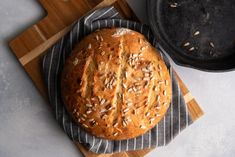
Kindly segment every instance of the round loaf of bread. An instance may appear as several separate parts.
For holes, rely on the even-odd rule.
[[[157,51],[146,39],[142,34],[125,28],[106,28],[94,32],[87,36],[76,45],[71,54],[66,61],[62,72],[61,87],[61,92],[63,100],[68,112],[70,113],[74,121],[78,123],[88,132],[98,137],[113,140],[119,140],[133,138],[145,133],[156,125],[164,116],[169,106],[172,97],[171,80],[167,67]]]

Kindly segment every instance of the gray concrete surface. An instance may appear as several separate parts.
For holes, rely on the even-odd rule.
[[[35,0],[1,0],[0,3],[0,157],[65,157],[75,157],[82,156],[73,144],[63,132],[57,124],[49,108],[37,91],[32,83],[20,65],[16,60],[15,56],[11,53],[7,45],[7,41],[45,15],[43,10]],[[177,71],[203,108],[206,114],[194,124],[184,131],[171,143],[167,147],[155,149],[147,157],[167,157],[171,156],[180,157],[223,157],[233,157],[235,153],[235,83],[235,72],[223,73],[207,73],[192,69],[181,67],[174,65]],[[146,19],[145,8],[145,1],[128,0],[134,10],[141,19]]]

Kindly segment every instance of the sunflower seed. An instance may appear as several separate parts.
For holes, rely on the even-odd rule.
[[[178,3],[174,2],[175,3],[171,3],[170,6],[171,8],[175,8],[178,7]]]
[[[122,111],[125,113],[129,111],[129,108],[127,108]]]
[[[118,134],[118,132],[116,132],[112,135],[115,136],[119,135]]]
[[[109,60],[113,59],[112,58],[112,55],[109,55]]]
[[[195,31],[193,35],[196,36],[200,34],[200,31],[196,31],[196,33]]]
[[[149,70],[145,68],[140,69],[144,72],[149,72]]]
[[[129,93],[133,91],[132,87],[131,89],[130,87],[127,92]]]
[[[187,41],[186,44],[185,42],[183,46],[186,47],[190,45],[189,41],[188,43]]]
[[[168,95],[167,94],[166,90],[164,90],[163,93],[164,96]]]
[[[85,112],[87,113],[85,114],[88,114],[93,113],[91,112],[93,111],[89,110]]]
[[[148,77],[144,77],[143,80],[148,81],[151,79]]]
[[[86,128],[87,128],[89,127],[85,124],[81,124]]]
[[[99,38],[99,37],[100,36],[96,35],[96,39],[98,42]]]
[[[158,110],[162,108],[159,106],[157,106],[156,109],[158,109]]]
[[[75,108],[73,111],[73,114],[77,112],[77,110]]]
[[[157,95],[157,101],[161,100],[160,99],[160,95]]]
[[[156,86],[154,86],[153,89],[154,91],[158,91],[158,87]]]
[[[127,126],[127,123],[124,119],[122,123],[124,127]]]
[[[215,46],[213,42],[210,42],[210,45],[213,49]]]
[[[142,129],[145,129],[147,127],[143,125],[140,125],[141,130]]]
[[[134,104],[131,102],[127,102],[127,106],[132,106]]]
[[[105,98],[104,100],[103,98],[100,103],[102,105],[106,102]]]
[[[92,119],[87,120],[90,122],[94,121],[93,117]]]
[[[100,113],[103,113],[108,111],[105,109],[101,109]]]
[[[76,57],[73,62],[73,64],[75,67],[78,63],[78,59]]]
[[[158,64],[158,69],[161,70],[162,70],[162,68],[160,64]]]
[[[194,51],[195,49],[195,47],[192,47],[188,50],[190,51]]]
[[[147,112],[145,115],[147,118],[150,114],[150,112]]]
[[[136,91],[138,90],[134,87],[132,88],[135,93]]]
[[[133,57],[136,58],[138,57],[138,54],[132,54]]]
[[[97,122],[95,121],[91,121],[91,125],[93,126],[97,125]]]
[[[92,97],[91,99],[92,101],[96,101],[96,97]]]
[[[101,54],[103,57],[105,55],[105,51],[102,51]]]
[[[86,104],[86,107],[92,107],[92,105],[90,104]]]
[[[92,46],[89,42],[88,49],[91,49]]]
[[[144,76],[146,77],[150,77],[150,74],[149,73],[145,73]]]
[[[117,121],[113,126],[113,127],[117,127],[118,125]]]
[[[100,41],[103,41],[103,37],[101,35],[100,37]]]

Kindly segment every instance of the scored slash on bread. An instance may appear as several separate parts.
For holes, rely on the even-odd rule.
[[[88,132],[98,137],[114,140],[119,140],[133,138],[145,133],[156,125],[164,116],[170,104],[172,93],[170,77],[167,67],[157,51],[146,39],[142,34],[125,28],[105,28],[90,34],[78,43],[71,54],[66,61],[63,69],[61,83],[61,92],[64,103],[68,111],[76,123],[77,121]]]

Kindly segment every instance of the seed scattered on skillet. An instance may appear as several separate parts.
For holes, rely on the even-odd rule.
[[[195,47],[192,47],[188,50],[190,51],[194,51],[195,49]]]
[[[196,36],[200,34],[200,33],[201,32],[197,31],[192,35]]]
[[[216,47],[215,46],[213,42],[211,42],[209,43],[212,48]]]
[[[175,3],[171,3],[170,6],[171,8],[175,8],[178,7],[178,3],[174,2]]]
[[[185,42],[183,46],[186,47],[190,45],[189,41],[188,43],[187,41],[186,44]]]

